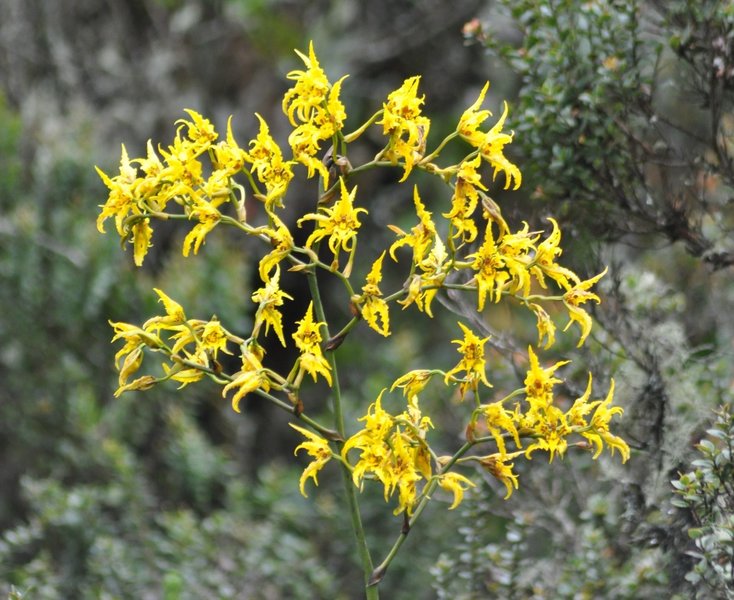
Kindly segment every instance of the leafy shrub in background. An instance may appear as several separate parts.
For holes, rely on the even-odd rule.
[[[734,13],[730,4],[712,0],[702,2],[641,0],[532,2],[498,2],[523,36],[518,44],[508,43],[504,32],[482,27],[478,21],[464,29],[468,36],[483,43],[519,75],[518,106],[509,123],[518,133],[518,144],[528,159],[527,180],[535,198],[553,201],[563,222],[572,221],[582,230],[614,241],[628,233],[653,233],[684,244],[689,251],[716,269],[732,264],[732,250],[728,232],[733,217],[726,193],[732,186],[731,108]]]
[[[718,413],[713,427],[707,430],[705,438],[697,446],[700,457],[692,462],[693,470],[672,481],[676,496],[672,501],[673,505],[686,511],[693,523],[688,532],[695,550],[688,551],[695,563],[685,578],[691,585],[692,597],[711,597],[734,598],[734,463],[732,459],[732,451],[734,447],[734,417],[731,412],[731,406],[725,406]]]

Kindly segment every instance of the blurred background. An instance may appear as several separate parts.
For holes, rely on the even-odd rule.
[[[596,328],[583,350],[575,351],[576,336],[564,336],[545,360],[572,357],[563,394],[575,399],[593,370],[597,395],[603,397],[613,376],[617,402],[626,408],[620,431],[634,451],[629,463],[577,454],[553,463],[518,464],[522,485],[509,501],[490,477],[454,512],[440,496],[415,529],[381,585],[385,598],[586,598],[731,597],[734,555],[731,418],[714,412],[732,404],[734,113],[734,9],[728,2],[659,0],[460,0],[340,0],[1,0],[0,17],[0,596],[11,598],[263,598],[360,598],[362,582],[335,472],[324,472],[306,500],[297,492],[302,463],[291,454],[298,441],[284,417],[248,398],[237,415],[215,385],[204,382],[177,392],[174,385],[113,398],[117,383],[108,320],[138,323],[159,310],[152,287],[163,289],[200,319],[216,314],[232,332],[250,331],[250,294],[258,282],[249,246],[219,229],[196,258],[180,256],[183,228],[158,225],[144,268],[136,269],[113,235],[99,235],[94,222],[107,193],[93,167],[116,173],[122,142],[133,157],[143,154],[146,141],[170,144],[183,108],[197,109],[224,131],[229,114],[241,145],[257,133],[255,111],[266,117],[275,137],[284,143],[289,130],[280,105],[288,71],[301,66],[293,50],[313,45],[332,82],[349,72],[342,91],[351,129],[370,116],[406,77],[420,73],[434,143],[450,131],[488,78],[492,85],[486,104],[497,119],[507,98],[515,139],[509,151],[525,176],[520,192],[492,191],[511,225],[545,229],[548,215],[557,218],[564,233],[564,263],[586,277],[611,267],[601,286]],[[366,328],[339,348],[350,414],[361,414],[382,388],[410,368],[454,364],[457,318],[493,335],[489,375],[497,390],[514,390],[535,325],[502,304],[472,318],[473,303],[447,296],[432,328],[412,309],[396,315],[388,344]],[[359,248],[375,256],[385,223],[412,225],[413,207],[391,173],[379,172],[357,181],[370,212]],[[402,526],[377,492],[365,490],[364,520],[376,558],[383,555]],[[463,413],[438,390],[424,401],[448,450],[458,445],[465,424]],[[383,145],[378,127],[355,148],[354,164],[371,158]],[[324,389],[315,387],[305,401],[315,411],[328,411]],[[429,181],[417,178],[430,208],[444,210]],[[344,298],[334,297],[331,308],[338,323],[348,311]],[[303,303],[298,277],[283,283]],[[294,203],[307,202],[309,190],[293,189]]]

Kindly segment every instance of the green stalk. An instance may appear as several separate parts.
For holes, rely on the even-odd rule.
[[[405,541],[410,530],[419,518],[431,499],[431,495],[437,486],[439,480],[439,476],[449,471],[459,458],[465,454],[476,442],[466,442],[451,458],[443,467],[437,475],[426,486],[422,493],[422,497],[417,506],[412,516],[406,522],[401,532],[383,561],[374,570],[369,579],[368,590],[377,585],[383,578],[390,564]]]
[[[342,477],[358,551],[364,573],[367,600],[379,600],[379,592],[377,587],[369,585],[373,568],[373,564],[367,543],[361,518],[356,490],[352,480],[350,469],[342,463]],[[345,440],[345,429],[336,359],[334,352],[328,352],[327,356],[331,367],[333,381],[332,392],[335,427],[340,436]],[[310,271],[307,278],[318,321],[323,322],[327,340],[331,337],[328,328],[315,272]]]

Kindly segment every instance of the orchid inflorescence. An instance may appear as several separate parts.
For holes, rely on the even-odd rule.
[[[606,272],[584,280],[559,263],[561,234],[557,221],[549,219],[549,231],[512,230],[487,192],[499,175],[506,189],[519,189],[522,173],[503,153],[514,134],[503,131],[508,105],[491,128],[483,127],[492,112],[482,107],[489,83],[459,119],[456,129],[433,149],[429,145],[430,119],[423,114],[424,96],[419,95],[420,76],[411,77],[388,96],[381,109],[351,133],[343,132],[347,114],[339,95],[345,76],[331,84],[310,45],[308,55],[298,53],[306,68],[288,73],[293,85],[284,95],[282,108],[291,126],[288,160],[260,114],[258,135],[242,148],[234,138],[230,117],[224,140],[205,116],[187,108],[188,119],[180,119],[172,145],[156,149],[148,141],[146,157],[130,159],[123,145],[119,174],[110,176],[97,169],[110,193],[97,222],[100,232],[111,217],[123,243],[132,243],[134,264],[142,265],[152,241],[154,221],[176,219],[194,223],[183,242],[182,255],[198,254],[212,230],[225,224],[265,243],[257,268],[264,285],[252,294],[254,323],[247,337],[231,333],[215,318],[206,321],[188,318],[182,306],[156,288],[165,312],[140,326],[114,322],[115,337],[126,343],[116,356],[120,392],[146,389],[169,379],[186,386],[207,376],[220,384],[237,412],[245,395],[255,394],[289,411],[306,426],[292,425],[305,439],[295,450],[305,450],[312,460],[301,476],[300,492],[332,460],[348,470],[355,489],[362,490],[367,481],[382,484],[386,501],[397,495],[395,512],[414,522],[437,486],[453,494],[453,509],[473,484],[468,467],[475,465],[502,481],[508,498],[519,485],[513,461],[544,450],[551,460],[572,446],[593,449],[595,459],[605,447],[627,460],[631,452],[624,440],[609,431],[610,419],[623,411],[613,404],[614,381],[604,399],[593,399],[591,374],[585,392],[564,411],[553,389],[562,381],[555,374],[568,360],[543,368],[532,346],[528,348],[528,368],[524,385],[502,398],[484,401],[492,387],[487,374],[484,339],[460,321],[459,362],[447,370],[417,369],[398,377],[389,390],[403,390],[405,409],[392,415],[381,405],[387,386],[369,406],[353,436],[346,436],[335,372],[336,348],[360,321],[389,338],[391,309],[413,307],[431,318],[437,294],[449,289],[473,295],[479,313],[489,305],[512,300],[536,317],[539,348],[548,349],[555,344],[557,328],[547,308],[551,303],[563,307],[569,318],[565,331],[575,322],[580,328],[579,347],[591,333],[592,320],[584,305],[601,299],[590,289]],[[391,242],[370,265],[364,284],[352,285],[361,220],[370,208],[360,204],[355,181],[361,171],[377,167],[402,168],[401,184],[417,169],[444,181],[449,201],[441,214],[429,211],[417,186],[403,196],[414,205],[416,220],[409,232],[390,224]],[[466,442],[452,454],[439,454],[429,441],[433,424],[420,407],[419,394],[434,379],[474,402],[467,414]],[[293,298],[279,287],[283,269],[301,273],[309,279],[313,299],[289,341],[284,336],[281,307]],[[343,285],[354,317],[332,337],[318,292],[317,269],[330,274]],[[333,388],[335,431],[311,418],[299,396],[306,375]],[[300,164],[307,178],[320,178],[315,211],[285,219],[286,196]],[[348,161],[348,147],[371,127],[381,127],[386,143],[371,162],[355,166]],[[299,354],[288,373],[270,369],[260,340],[271,330],[284,347],[292,341]],[[390,293],[381,289],[386,255],[396,264],[401,247],[413,253],[404,286]],[[441,167],[437,161],[444,147],[456,138],[468,151],[460,163]],[[142,365],[145,350],[164,356],[162,375],[133,377]],[[217,359],[219,352],[231,354],[238,347],[242,363],[238,372],[226,373]],[[287,221],[314,227],[303,245],[297,245]],[[256,215],[247,214],[248,194],[263,205]],[[332,261],[320,261],[320,243],[325,242]],[[489,165],[492,181],[483,180],[482,167]]]

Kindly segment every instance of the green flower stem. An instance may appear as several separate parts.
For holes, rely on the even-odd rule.
[[[210,368],[190,360],[182,359],[176,355],[171,355],[171,360],[177,363],[187,367],[196,369],[205,373],[212,379],[218,383],[223,384],[232,380],[231,376],[219,373]],[[328,439],[338,441],[342,441],[344,437],[343,433],[335,431],[322,425],[304,413],[296,415],[299,419]],[[261,389],[257,389],[252,392],[258,395],[287,412],[295,414],[293,405],[280,399]],[[171,378],[172,374],[164,379]]]
[[[367,121],[356,130],[350,133],[343,136],[343,141],[346,143],[350,143],[357,139],[370,126],[377,120],[377,118],[383,114],[383,110],[381,109],[373,114]]]
[[[436,149],[427,156],[420,160],[419,166],[424,165],[428,163],[438,156],[443,149],[450,141],[458,136],[458,132],[454,132],[445,137]]]
[[[354,327],[359,321],[360,317],[355,316],[332,338],[328,339],[337,339],[345,337]]]
[[[532,294],[525,296],[518,296],[515,294],[511,294],[527,305],[531,301],[543,301],[547,302],[554,301],[562,301],[564,297],[563,295],[558,295],[554,296],[550,295]]]
[[[399,166],[399,165],[386,160],[373,160],[352,169],[349,173],[350,177],[354,174],[364,171],[370,170],[374,168],[382,167]]]
[[[383,561],[373,570],[368,583],[369,586],[376,586],[383,578],[390,564],[405,541],[410,530],[418,520],[431,499],[431,495],[438,484],[440,476],[448,472],[459,459],[475,445],[475,442],[466,442],[449,460],[443,467],[438,474],[427,483],[421,495],[422,496],[413,514],[409,519]]]
[[[336,268],[321,261],[316,257],[311,264],[316,267],[324,270],[336,276],[342,283],[346,289],[347,293],[350,299],[355,293],[350,281],[349,278]]]
[[[299,419],[326,438],[332,440],[342,440],[343,436],[337,432],[322,425],[304,413],[296,415]],[[260,389],[258,389],[253,392],[275,404],[281,408],[295,415],[293,405],[287,403],[279,399]]]
[[[359,505],[355,486],[352,480],[352,475],[349,468],[342,464],[342,478],[349,507],[349,511],[365,578],[367,600],[379,600],[379,593],[376,587],[369,586],[370,575],[373,571],[373,564],[367,543],[359,509]],[[333,382],[332,392],[335,426],[343,440],[346,436],[335,352],[328,352],[327,356],[331,367]],[[318,321],[323,322],[327,339],[331,338],[328,328],[315,272],[309,272],[307,276],[309,287]]]

